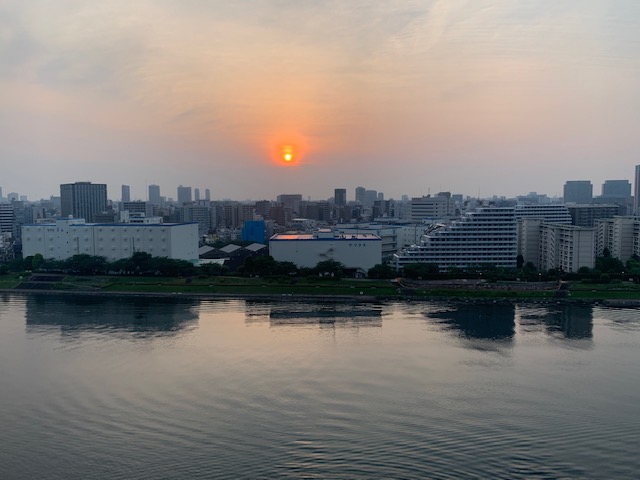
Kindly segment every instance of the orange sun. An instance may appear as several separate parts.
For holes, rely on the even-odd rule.
[[[270,162],[273,166],[295,169],[305,163],[308,150],[305,139],[295,134],[287,133],[272,137],[269,147],[269,158]]]
[[[289,145],[285,145],[282,149],[282,157],[285,162],[290,162],[294,159],[293,152],[293,147]]]

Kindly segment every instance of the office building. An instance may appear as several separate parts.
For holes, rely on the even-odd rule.
[[[210,201],[211,199],[211,192],[209,188],[205,189],[205,199],[206,201]]]
[[[127,211],[131,214],[141,214],[149,217],[153,216],[153,206],[150,202],[136,201],[131,201],[127,202],[123,202],[122,207],[122,211]]]
[[[613,218],[614,216],[624,214],[626,209],[622,206],[613,204],[589,204],[587,205],[573,204],[571,205],[567,205],[572,220],[572,224],[580,227],[591,228],[595,226],[595,220],[603,218]]]
[[[78,219],[83,219],[88,222],[93,222],[96,214],[107,210],[107,188],[106,184],[94,184],[90,182],[75,182],[77,183],[64,184],[60,185],[61,213],[63,217],[72,217]]]
[[[300,204],[302,200],[302,194],[282,194],[277,196],[277,202],[281,204],[286,208],[290,208],[294,216],[298,215],[300,210]]]
[[[7,203],[0,203],[0,234],[8,234],[12,236],[14,235],[14,207],[13,203]]]
[[[157,185],[149,185],[148,188],[148,200],[151,205],[160,206],[161,204],[160,187]]]
[[[187,203],[192,203],[192,189],[188,186],[183,186],[181,185],[177,187],[177,201],[178,205],[183,205]]]
[[[196,202],[200,201],[200,190],[199,188],[195,188],[194,191],[194,199]]]
[[[378,192],[375,190],[366,190],[364,195],[364,199],[363,204],[367,206],[372,206],[374,203],[378,198]]]
[[[627,180],[605,180],[602,186],[602,196],[611,197],[627,198],[631,197],[631,183]]]
[[[121,201],[124,202],[129,202],[131,201],[130,194],[130,186],[126,185],[122,185],[121,188]]]
[[[365,203],[365,194],[366,190],[365,188],[360,186],[355,189],[355,199],[356,203],[361,204],[361,205]]]
[[[593,198],[593,187],[591,182],[587,180],[581,180],[579,181],[567,181],[564,186],[564,203],[568,203],[587,204],[591,202]]]
[[[444,192],[435,196],[425,196],[417,198],[412,198],[410,203],[411,213],[411,221],[416,223],[429,222],[438,219],[445,219],[451,217],[454,213],[454,203],[451,198],[451,193]]]
[[[346,195],[346,189],[342,188],[338,188],[334,190],[334,204],[339,207],[340,206],[344,206],[347,204]]]

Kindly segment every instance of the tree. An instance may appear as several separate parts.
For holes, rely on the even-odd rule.
[[[439,273],[439,267],[437,264],[429,263],[415,263],[403,266],[404,275],[409,278],[413,278],[415,279],[427,277],[431,275]]]
[[[596,269],[603,273],[621,273],[624,269],[624,264],[617,258],[610,256],[605,256],[603,251],[603,256],[596,258]]]
[[[318,263],[314,269],[316,274],[323,276],[331,276],[335,277],[340,278],[344,275],[344,265],[340,262],[333,260],[326,260]]]
[[[387,264],[377,264],[370,268],[367,274],[369,278],[374,279],[389,279],[394,278],[397,276],[394,268]]]
[[[524,259],[523,255],[519,254],[516,259],[516,268],[519,269],[523,268],[525,261],[524,263]]]
[[[229,270],[229,267],[218,263],[207,263],[197,267],[198,271],[202,274],[212,276],[220,276],[228,274]]]
[[[32,262],[32,266],[33,270],[37,270],[36,271],[41,269],[45,261],[45,260],[42,254],[38,253],[36,253],[33,257]]]
[[[104,273],[107,269],[108,263],[104,257],[97,256],[93,256],[86,254],[78,254],[72,256],[64,262],[66,267],[73,272],[83,275],[90,275],[100,273]]]

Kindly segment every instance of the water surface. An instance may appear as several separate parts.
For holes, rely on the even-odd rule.
[[[99,479],[268,478],[638,478],[640,433],[638,373],[640,369],[640,311],[585,306],[443,303],[397,303],[348,305],[158,299],[76,298],[10,294],[0,297],[0,478]]]

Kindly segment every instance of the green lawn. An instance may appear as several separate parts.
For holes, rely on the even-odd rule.
[[[28,274],[6,274],[4,275],[0,275],[0,289],[11,289],[17,286],[20,282],[20,276],[24,279],[28,278]]]
[[[397,286],[386,280],[320,278],[316,277],[296,278],[216,277],[188,277],[88,276],[68,275],[54,285],[54,289],[115,292],[168,293],[210,293],[234,295],[239,294],[292,295],[318,295],[323,296],[340,295],[392,297],[399,297]],[[409,298],[427,298],[526,299],[550,299],[555,297],[555,290],[530,290],[479,288],[439,288],[417,288],[409,291],[402,297]],[[640,285],[629,282],[604,284],[584,284],[577,282],[570,285],[568,298],[578,300],[628,299],[632,300],[640,299]],[[0,288],[11,289],[19,283],[20,274],[8,274],[0,276]],[[22,273],[23,278],[27,280],[28,274]]]

